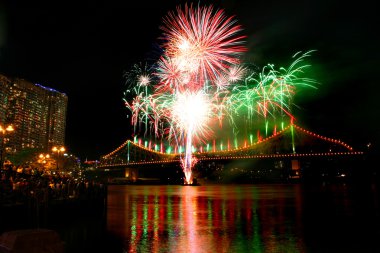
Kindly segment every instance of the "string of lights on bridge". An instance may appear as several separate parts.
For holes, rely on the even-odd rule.
[[[282,130],[277,132],[270,136],[247,146],[245,141],[245,146],[238,148],[225,150],[200,152],[194,152],[194,154],[222,154],[228,152],[241,151],[248,150],[254,147],[259,144],[262,144],[268,142],[274,138],[279,136],[289,130],[292,126],[298,130],[306,134],[331,143],[340,145],[351,151],[354,149],[347,144],[339,140],[323,136],[307,130],[298,126],[293,123]],[[163,156],[167,156],[169,158],[168,161],[174,161],[174,158],[182,153],[174,153],[170,154],[150,149],[145,146],[138,143],[132,142],[131,140],[127,140],[121,145],[116,149],[107,155],[103,156],[104,160],[110,157],[125,147],[126,145],[131,144],[140,149]],[[239,158],[245,158],[240,156],[239,156]],[[347,152],[351,154],[353,152]],[[291,155],[297,155],[296,153]],[[247,157],[250,158],[255,158],[253,157]],[[332,154],[331,152],[327,154]],[[259,157],[262,158],[264,157]],[[159,161],[162,162],[164,161]]]
[[[311,153],[289,154],[276,154],[258,155],[236,156],[229,156],[207,157],[200,157],[196,159],[203,161],[212,160],[222,160],[245,159],[251,159],[274,158],[292,158],[292,157],[296,158],[309,157],[332,156],[336,156],[359,155],[363,155],[365,152],[355,151],[353,152],[335,152],[315,153]],[[180,162],[180,159],[166,159],[168,160],[152,161],[144,161],[124,163],[107,165],[103,165],[102,167],[110,167],[128,165],[135,165],[152,164],[171,163]]]

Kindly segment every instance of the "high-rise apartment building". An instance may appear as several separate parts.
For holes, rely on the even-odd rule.
[[[11,136],[7,145],[14,152],[27,148],[36,148],[48,151],[55,145],[64,145],[65,139],[66,116],[67,104],[67,98],[66,94],[57,91],[53,89],[18,78],[9,78],[0,74],[0,123],[3,125],[12,124],[15,129]]]

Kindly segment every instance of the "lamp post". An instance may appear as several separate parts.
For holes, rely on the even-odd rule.
[[[60,147],[54,146],[52,149],[53,152],[57,152],[57,157],[56,161],[57,159],[56,164],[57,166],[56,167],[58,172],[59,167],[58,165],[59,159],[59,155],[60,153],[65,151],[65,147],[61,146]]]
[[[1,139],[0,156],[0,167],[1,171],[3,168],[4,160],[4,156],[5,146],[4,148],[5,143],[5,139],[8,134],[14,131],[14,129],[12,125],[4,126],[0,125],[0,131]]]
[[[40,163],[43,168],[44,170],[45,168],[46,163],[47,165],[47,161],[50,157],[50,155],[49,154],[45,154],[41,153],[39,156],[38,163]]]

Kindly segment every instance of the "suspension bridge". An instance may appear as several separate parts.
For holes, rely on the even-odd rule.
[[[364,152],[355,149],[343,141],[323,136],[305,129],[293,123],[268,137],[261,139],[254,143],[249,143],[245,142],[241,147],[233,148],[226,144],[224,149],[215,145],[202,149],[202,147],[193,152],[193,156],[199,161],[237,160],[248,159],[265,159],[300,160],[316,158],[351,157],[363,156]],[[103,169],[109,169],[127,167],[141,167],[145,165],[156,165],[172,163],[180,163],[181,159],[185,154],[182,152],[178,152],[173,148],[168,148],[169,152],[164,152],[165,148],[161,146],[161,150],[157,150],[157,144],[154,149],[146,142],[128,140],[113,151],[101,157],[98,168]],[[174,153],[169,151],[174,149]]]

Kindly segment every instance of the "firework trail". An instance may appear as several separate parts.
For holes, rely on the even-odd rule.
[[[149,120],[149,112],[151,96],[152,92],[150,87],[151,83],[155,81],[155,77],[153,74],[153,69],[145,63],[145,64],[139,63],[141,64],[135,64],[130,71],[127,72],[123,75],[126,79],[126,83],[128,86],[127,90],[124,93],[124,97],[123,99],[127,107],[129,107],[132,111],[132,124],[135,126],[134,131],[136,132],[138,123],[145,122],[145,131],[144,135],[146,135],[149,128],[148,126]],[[130,95],[134,96],[133,101],[131,104],[127,102],[130,98]]]
[[[217,85],[217,80],[224,76],[230,67],[240,62],[239,57],[247,49],[242,45],[244,37],[237,34],[243,29],[237,23],[234,17],[226,17],[223,10],[214,10],[212,6],[206,7],[199,7],[195,9],[186,5],[183,11],[178,7],[176,12],[170,12],[164,19],[164,24],[161,28],[163,33],[165,55],[161,59],[159,63],[161,67],[159,74],[163,81],[163,85],[171,87],[175,89],[199,89],[203,87],[207,81]]]
[[[302,77],[306,69],[311,66],[307,64],[301,65],[307,56],[308,58],[314,50],[305,53],[299,52],[293,56],[294,60],[288,68],[281,67],[277,71],[272,64],[267,64],[259,74],[251,73],[245,78],[243,83],[237,83],[233,88],[227,102],[229,111],[230,119],[233,120],[236,116],[244,113],[246,118],[251,121],[258,115],[266,119],[270,116],[274,118],[286,116],[294,120],[294,116],[291,112],[291,108],[293,104],[292,100],[296,92],[297,87],[308,87],[315,88],[316,81],[313,79]]]

